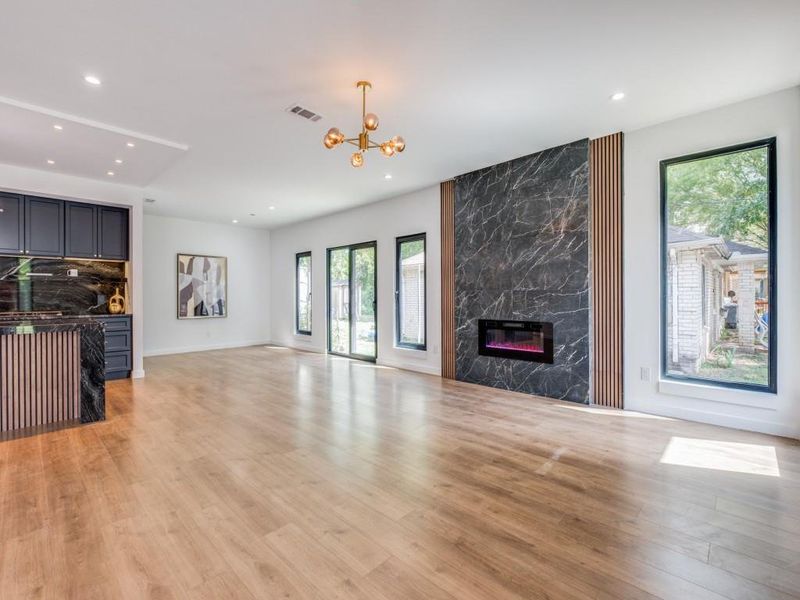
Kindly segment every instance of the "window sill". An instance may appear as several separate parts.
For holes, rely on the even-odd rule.
[[[422,354],[427,354],[428,351],[427,348],[417,348],[405,346],[395,345],[392,347],[396,350],[411,353],[413,353],[417,355]]]
[[[658,383],[658,389],[660,393],[675,396],[692,398],[715,402],[744,406],[768,410],[776,410],[776,395],[769,392],[764,392],[721,387],[694,382],[688,382],[660,379]]]

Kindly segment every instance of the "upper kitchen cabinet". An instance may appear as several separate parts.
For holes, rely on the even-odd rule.
[[[98,206],[98,258],[128,260],[128,243],[129,213],[128,209],[102,206]]]
[[[98,205],[68,202],[65,205],[65,256],[79,258],[96,258],[98,254]]]
[[[0,254],[51,257],[84,258],[97,258],[107,260],[129,260],[129,209],[0,192]]]
[[[0,253],[7,254],[24,254],[24,204],[23,197],[19,195],[0,192]]]
[[[24,254],[34,256],[64,256],[64,202],[60,200],[26,196],[24,204]]]

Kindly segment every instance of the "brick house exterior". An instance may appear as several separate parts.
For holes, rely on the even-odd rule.
[[[670,226],[668,232],[667,280],[669,284],[666,304],[667,370],[688,374],[695,374],[713,348],[719,343],[724,325],[724,309],[728,290],[736,292],[737,323],[736,328],[738,350],[752,352],[756,346],[755,317],[757,310],[757,300],[761,303],[766,299],[757,297],[768,288],[767,273],[768,254],[766,250],[691,231],[680,227]]]
[[[425,339],[424,309],[425,305],[425,255],[423,251],[402,260],[401,269],[401,285],[404,304],[402,315],[401,331],[404,337],[403,341],[411,343],[423,343]]]

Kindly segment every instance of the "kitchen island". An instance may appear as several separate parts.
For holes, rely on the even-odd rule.
[[[67,425],[105,420],[105,344],[104,324],[91,316],[58,316],[42,314],[25,315],[0,315],[0,435],[6,436],[33,433]]]

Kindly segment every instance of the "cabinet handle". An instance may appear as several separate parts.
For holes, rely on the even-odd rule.
[[[102,257],[102,254],[99,254],[96,256],[101,257]]]

